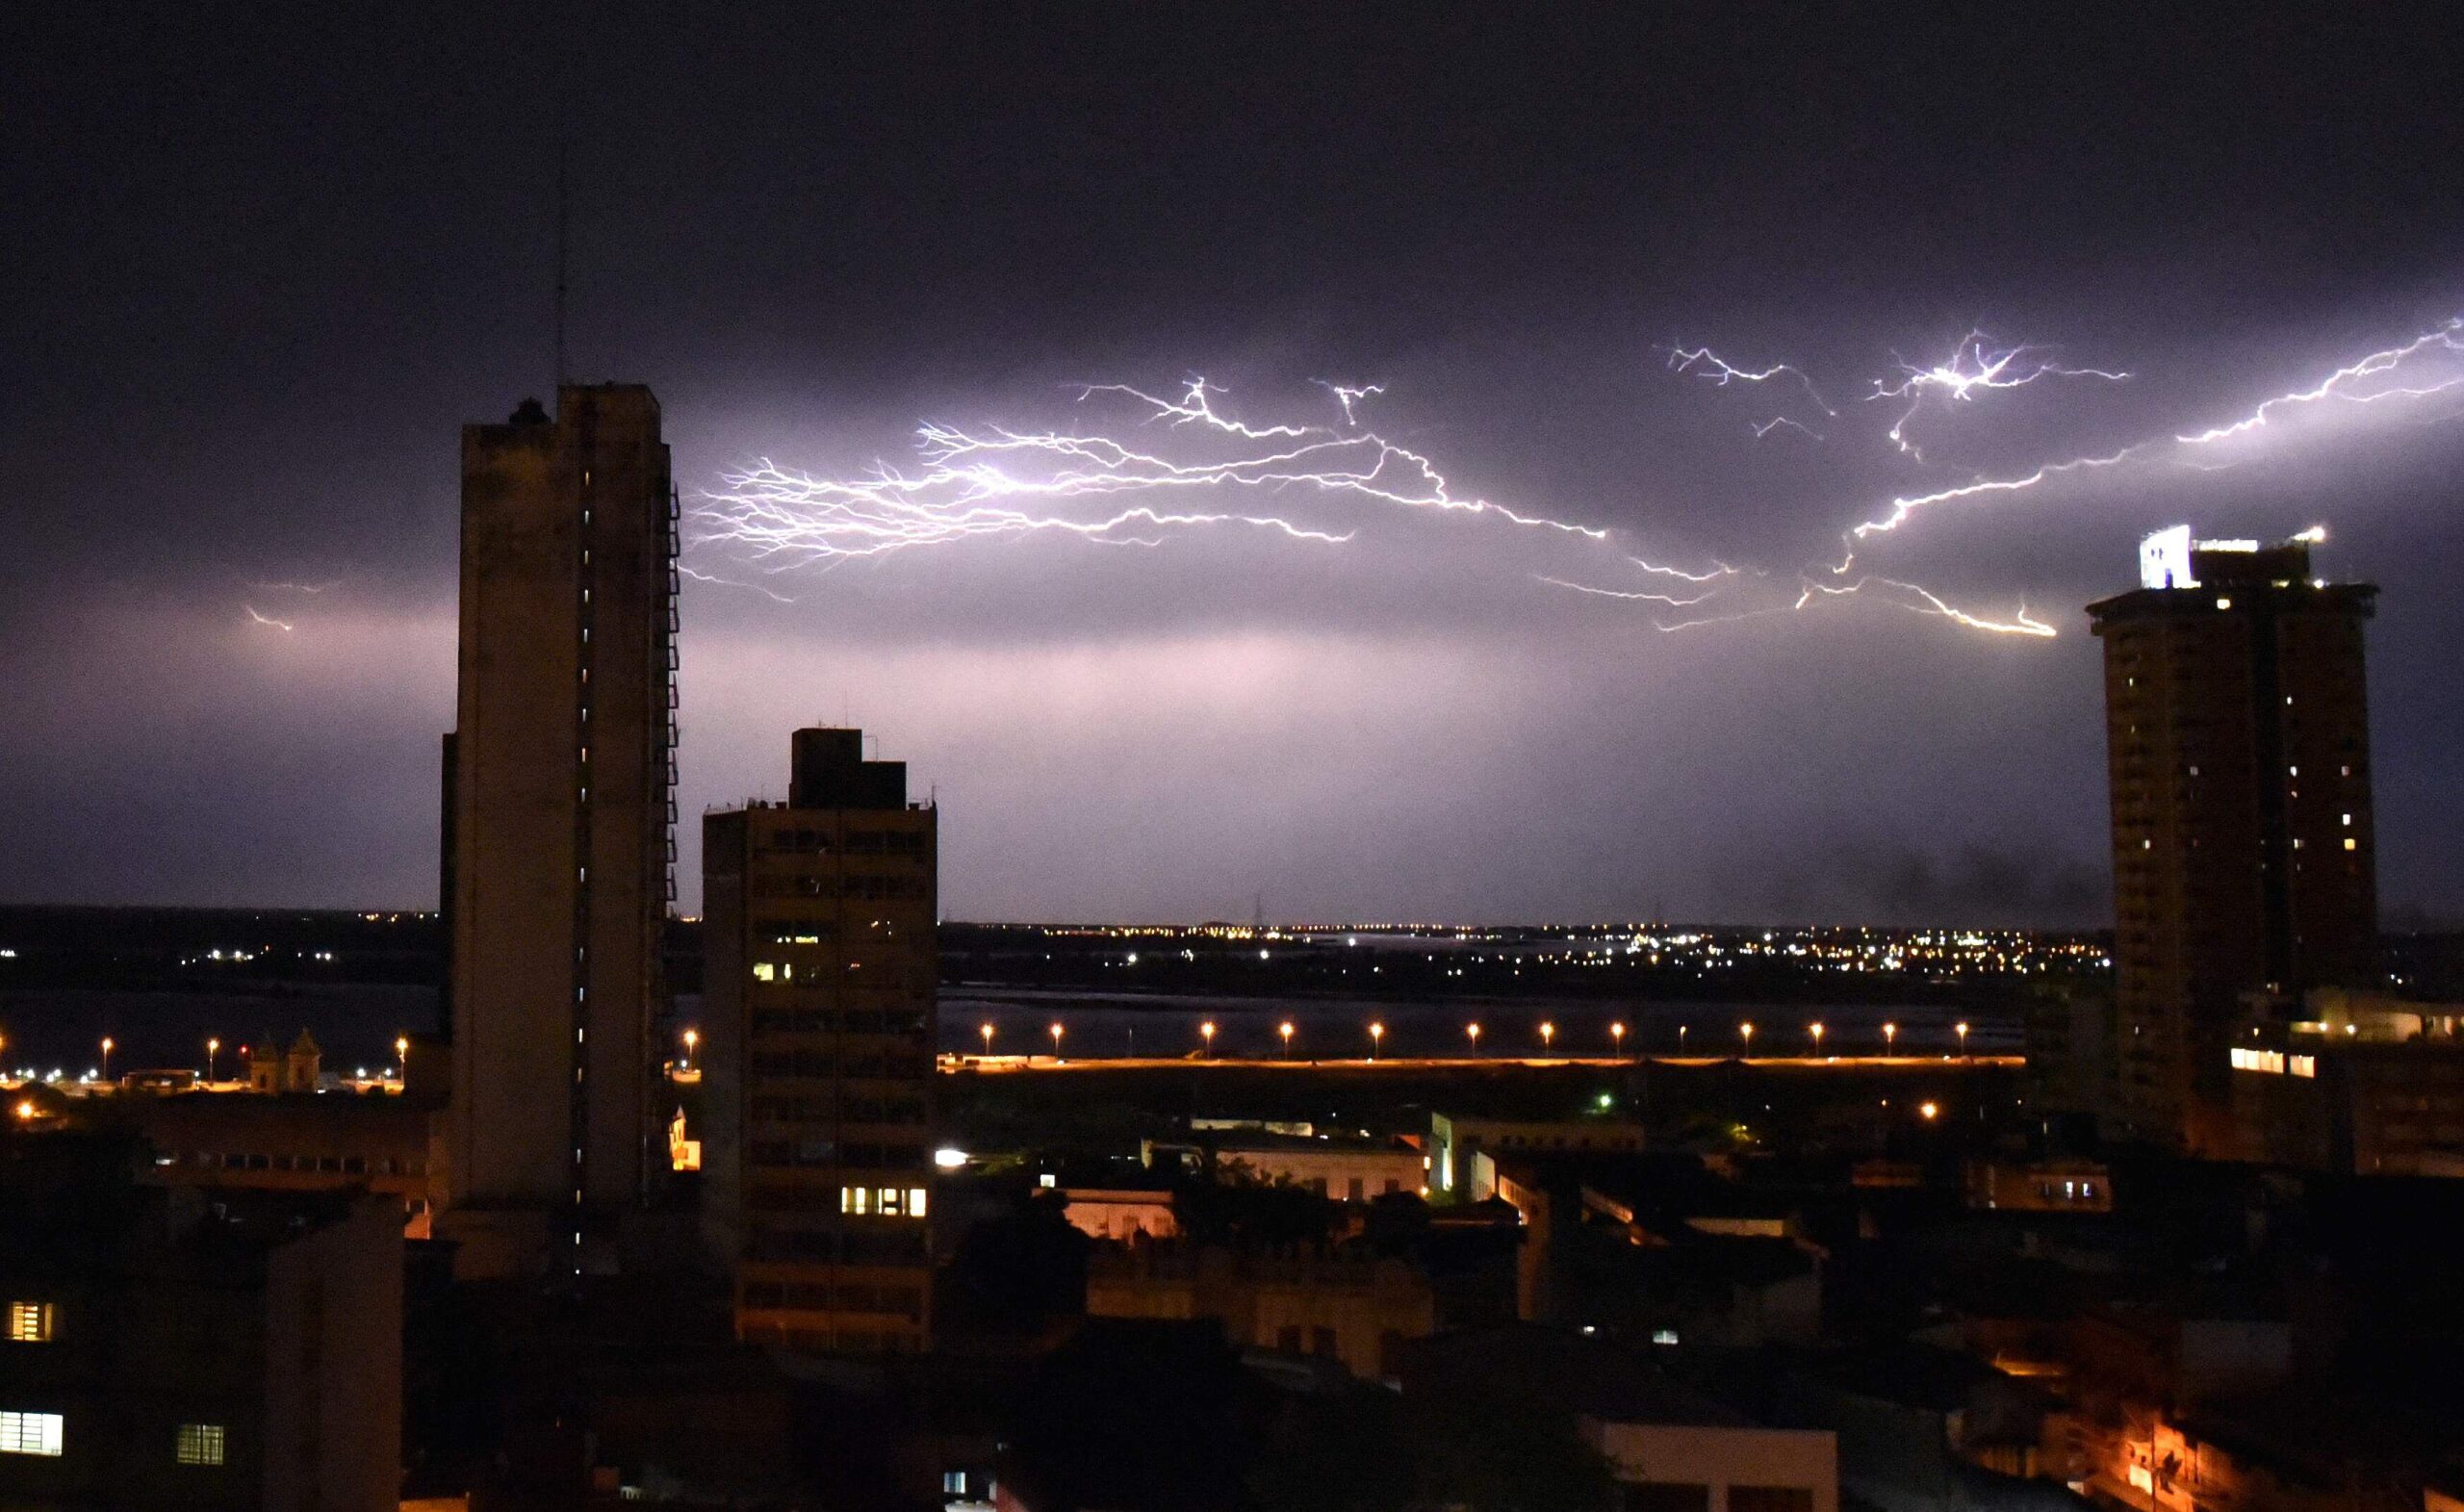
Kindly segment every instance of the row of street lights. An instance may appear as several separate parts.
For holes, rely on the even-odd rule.
[[[98,1045],[101,1057],[100,1079],[107,1084],[111,1079],[111,1060],[117,1047],[115,1036],[102,1036]],[[219,1037],[208,1037],[204,1042],[208,1063],[205,1079],[209,1085],[215,1081],[220,1044]],[[398,1060],[398,1076],[405,1073],[409,1042],[406,1036],[398,1036],[394,1042]],[[0,1034],[0,1051],[5,1051],[8,1041],[5,1034]],[[696,1037],[688,1030],[688,1045]]]
[[[1366,1026],[1371,1044],[1370,1059],[1377,1059],[1387,1028],[1381,1021],[1373,1021]],[[1197,1025],[1204,1054],[1212,1055],[1219,1026],[1211,1019]],[[1285,1019],[1275,1028],[1285,1057],[1289,1057],[1297,1025]],[[1535,1027],[1545,1055],[1553,1049],[1557,1031],[1553,1021],[1543,1021]],[[1817,1020],[1806,1025],[1813,1055],[1821,1056],[1826,1025]],[[1614,1053],[1622,1056],[1629,1026],[1621,1020],[1607,1026]],[[1064,1024],[1056,1020],[1047,1027],[1056,1059],[1061,1056],[1066,1030]],[[987,1020],[978,1027],[986,1057],[992,1054],[997,1026]],[[1757,1025],[1746,1019],[1737,1025],[1743,1053],[1750,1053]],[[1477,1054],[1483,1028],[1479,1021],[1467,1022],[1464,1030],[1473,1053]],[[1887,1054],[1895,1053],[1895,1041],[1899,1027],[1894,1021],[1880,1025]],[[1961,1057],[1964,1058],[1971,1026],[1966,1020],[1954,1024]],[[1679,1054],[1683,1055],[1690,1025],[1678,1025]]]

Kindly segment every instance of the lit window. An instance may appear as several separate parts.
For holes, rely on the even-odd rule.
[[[918,1187],[908,1189],[907,1195],[907,1209],[909,1216],[920,1217],[926,1216],[927,1206],[927,1197],[926,1189]]]
[[[2357,851],[2357,838],[2347,836],[2344,841],[2344,849],[2348,852]]]
[[[2215,602],[2217,610],[2229,610],[2232,606],[2232,600],[2227,597],[2220,597]]]
[[[40,1343],[50,1341],[53,1333],[53,1309],[50,1303],[32,1301],[14,1301],[8,1306],[8,1338],[12,1342]]]
[[[59,1457],[63,1452],[64,1418],[56,1413],[24,1412],[0,1410],[0,1453]]]
[[[221,1424],[182,1423],[178,1426],[175,1456],[178,1464],[192,1466],[221,1466],[225,1461],[226,1430]]]
[[[753,967],[753,976],[757,981],[769,982],[776,980],[776,967],[772,962],[756,962]]]

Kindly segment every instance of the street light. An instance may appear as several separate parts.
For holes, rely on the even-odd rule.
[[[1678,1031],[1681,1056],[1684,1053],[1686,1038],[1690,1025],[1681,1024]]]
[[[1751,1041],[1755,1027],[1751,1021],[1745,1021],[1740,1023],[1740,1033],[1745,1052],[1750,1052]]]
[[[1886,1055],[1890,1054],[1894,1045],[1897,1027],[1896,1022],[1886,1022],[1882,1025],[1882,1032],[1886,1040]]]
[[[1955,1024],[1955,1032],[1958,1038],[1961,1057],[1964,1058],[1966,1054],[1965,1047],[1970,1028],[1968,1022],[1963,1021]]]
[[[1373,1021],[1367,1028],[1372,1040],[1371,1060],[1375,1060],[1386,1029],[1382,1023]]]
[[[1282,1041],[1282,1053],[1288,1060],[1292,1039],[1296,1028],[1292,1021],[1287,1020],[1280,1023],[1277,1030]]]
[[[984,1047],[983,1054],[988,1058],[991,1053],[996,1027],[988,1020],[979,1025],[979,1034]]]
[[[697,1028],[688,1028],[683,1031],[682,1038],[685,1053],[684,1062],[688,1066],[692,1057],[698,1046],[699,1036]]]
[[[1476,1054],[1481,1026],[1476,1021],[1466,1025],[1467,1036],[1470,1041],[1473,1053]]]
[[[1932,1121],[1938,1115],[1938,1105],[1932,1101],[1927,1101],[1920,1104],[1919,1111],[1920,1115],[1926,1121]]]
[[[406,1036],[398,1036],[395,1043],[398,1059],[398,1076],[406,1083],[407,1077],[407,1053],[409,1046],[409,1041]]]
[[[110,1079],[110,1060],[115,1047],[115,1040],[111,1036],[104,1036],[99,1043],[102,1057],[102,1078],[107,1084]]]
[[[1554,1030],[1553,1022],[1544,1021],[1538,1027],[1538,1032],[1543,1041],[1544,1055],[1553,1044]]]
[[[1809,1027],[1815,1056],[1819,1056],[1821,1052],[1821,1043],[1824,1032],[1824,1025],[1819,1021],[1813,1021]]]
[[[1205,1053],[1211,1056],[1213,1042],[1216,1037],[1218,1027],[1214,1021],[1210,1020],[1200,1023],[1199,1031],[1205,1049]]]
[[[1057,1062],[1061,1057],[1062,1044],[1065,1027],[1058,1020],[1049,1025],[1049,1032],[1054,1047],[1054,1056]]]
[[[1620,1020],[1611,1024],[1610,1029],[1613,1050],[1616,1055],[1622,1056],[1622,1045],[1627,1030],[1626,1024]]]
[[[215,1063],[219,1047],[218,1038],[209,1038],[207,1044],[209,1063],[207,1081],[210,1086],[215,1081]]]

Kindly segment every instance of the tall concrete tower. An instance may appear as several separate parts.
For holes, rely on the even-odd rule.
[[[607,1269],[622,1216],[639,1208],[648,1172],[651,1024],[660,997],[659,937],[673,894],[677,509],[657,402],[646,386],[564,386],[553,419],[528,401],[505,423],[464,427],[457,729],[448,742],[448,895],[453,1081],[441,1232],[461,1242],[464,1273],[501,1275]]]
[[[2088,606],[2104,650],[2117,920],[2114,1113],[2138,1135],[2169,1138],[2196,1153],[2222,1154],[2232,1148],[2228,1054],[2255,998],[2297,999],[2310,987],[2367,984],[2374,969],[2376,906],[2363,626],[2374,610],[2374,585],[2329,583],[2310,577],[2314,533],[2267,548],[2254,541],[2194,542],[2184,526],[2143,543],[2142,588]]]

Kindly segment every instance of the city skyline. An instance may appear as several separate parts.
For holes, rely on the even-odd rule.
[[[949,103],[1000,82],[1011,33],[992,19],[900,52],[894,25],[812,32],[829,89],[724,29],[662,40],[616,26],[582,46],[561,121],[517,86],[526,32],[362,37],[341,20],[298,89],[350,100],[329,132],[241,103],[276,51],[255,30],[96,38],[24,90],[56,145],[10,158],[32,215],[86,223],[108,178],[142,209],[108,245],[38,234],[10,357],[51,377],[7,422],[23,492],[0,666],[31,698],[0,752],[20,772],[0,896],[19,901],[432,907],[432,731],[451,723],[453,474],[438,438],[529,393],[548,398],[555,143],[570,141],[573,370],[658,391],[689,515],[763,459],[827,481],[917,468],[915,425],[1125,435],[1178,459],[1205,436],[1081,387],[1119,383],[1173,402],[1202,374],[1217,413],[1254,427],[1369,428],[1440,470],[1450,490],[1610,539],[1283,490],[1116,501],[1290,520],[1343,546],[1261,527],[968,542],[765,576],[687,524],[681,683],[683,813],[772,792],[775,732],[816,722],[878,730],[947,808],[942,894],[952,917],[1174,919],[1283,917],[1788,919],[2092,926],[2109,917],[2094,651],[2083,612],[2150,529],[2275,538],[2324,523],[2323,571],[2386,588],[2373,651],[2384,911],[2396,926],[2464,915],[2464,883],[2437,843],[2456,627],[2440,588],[2464,551],[2449,500],[2461,435],[2438,396],[2454,365],[2438,342],[2380,378],[2218,444],[2221,473],[2177,447],[2454,319],[2455,207],[2406,173],[2450,141],[2450,122],[2390,113],[2448,54],[2428,39],[2339,37],[2294,68],[2258,45],[2216,45],[2182,98],[2018,64],[1957,29],[1861,85],[1726,64],[1682,96],[1565,104],[1585,44],[1679,74],[1727,38],[1632,21],[1496,48],[1477,106],[1442,37],[1395,34],[1367,76],[1348,22],[1109,33],[1089,20],[1022,42],[1067,59],[1065,100],[1007,115],[1001,140],[929,108],[850,136],[877,90]],[[2027,613],[2052,639],[1968,628],[1896,590],[1666,635],[1638,557],[1700,576],[1732,565],[1783,603],[1855,525],[1891,518],[1893,502],[2147,444],[2138,462],[1927,507],[1920,523],[1856,542],[1873,572],[2000,626]],[[354,208],[303,255],[279,218],[233,218],[214,196],[238,153],[256,195]],[[1101,85],[1203,56],[1201,130],[1164,99]],[[619,109],[680,56],[736,102]],[[2151,68],[2206,38],[2147,21],[2094,37]],[[1785,103],[1791,87],[1868,124],[1865,143],[1830,137]],[[142,88],[130,59],[227,81],[236,96]],[[1538,159],[1478,147],[1499,127],[1554,146]],[[110,446],[53,444],[93,414],[115,416]],[[687,913],[700,866],[689,822],[677,862]],[[1850,57],[1901,51],[1861,32],[1837,38]],[[472,81],[441,104],[423,78]]]

